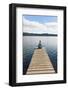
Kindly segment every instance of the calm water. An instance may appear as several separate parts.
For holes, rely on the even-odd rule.
[[[50,58],[54,68],[57,73],[57,36],[24,36],[23,41],[23,74],[26,74],[27,69],[29,65],[34,51],[37,47],[39,42],[40,39],[42,44],[42,45],[44,49],[46,49],[47,52]]]

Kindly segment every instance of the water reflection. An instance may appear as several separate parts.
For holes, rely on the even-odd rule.
[[[45,50],[46,49],[47,52],[50,58],[54,68],[57,73],[57,36],[24,36],[23,39],[23,74],[26,74],[27,69],[31,60],[33,53],[36,48],[38,48],[38,44],[41,39],[42,46]]]

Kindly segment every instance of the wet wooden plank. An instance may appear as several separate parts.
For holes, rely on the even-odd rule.
[[[49,57],[47,53],[44,49],[37,49],[35,50],[33,55],[29,66],[26,74],[30,75],[33,74],[50,74],[55,73],[55,71]]]

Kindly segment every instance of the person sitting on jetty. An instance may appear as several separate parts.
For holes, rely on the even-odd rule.
[[[38,45],[38,49],[41,49],[42,47],[41,40],[40,40]]]

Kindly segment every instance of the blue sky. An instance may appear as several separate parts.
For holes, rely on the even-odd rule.
[[[57,16],[47,16],[33,15],[23,15],[23,19],[24,29],[23,27],[24,32],[35,33],[44,33],[57,34],[58,33],[57,28]]]
[[[24,15],[24,18],[28,19],[26,20],[35,21],[40,23],[44,23],[53,22],[57,22],[57,16],[39,16],[35,15],[37,16],[33,15],[35,16],[31,15]]]

